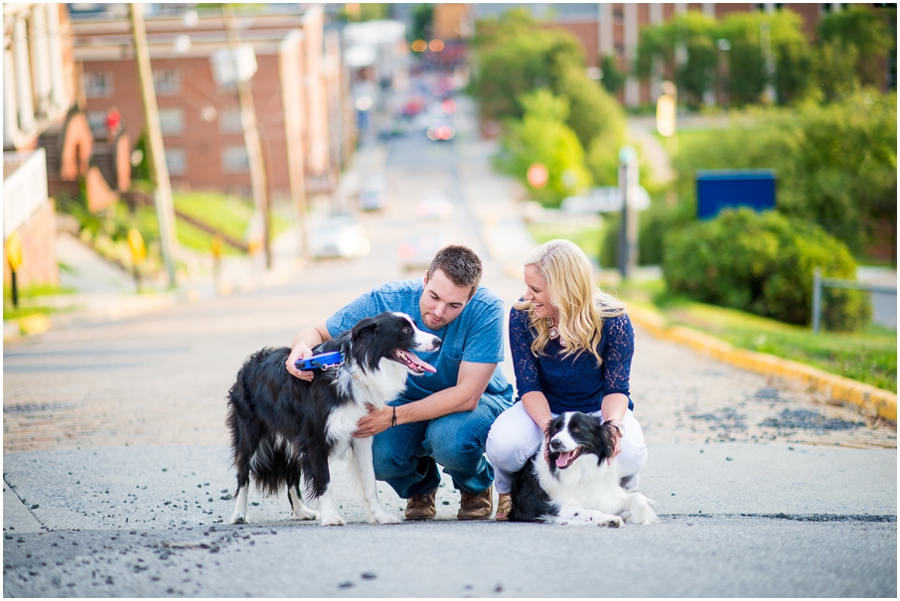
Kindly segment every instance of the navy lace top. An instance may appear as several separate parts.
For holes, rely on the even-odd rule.
[[[531,344],[536,335],[529,326],[528,312],[512,308],[510,312],[509,329],[511,352],[515,371],[518,400],[527,392],[542,391],[548,401],[551,413],[557,414],[567,411],[579,411],[590,413],[598,411],[605,396],[612,393],[622,393],[629,397],[629,409],[634,409],[629,394],[629,379],[634,347],[634,333],[630,318],[625,314],[603,320],[602,331],[598,351],[604,362],[598,367],[596,358],[589,352],[585,351],[578,355],[562,356],[563,350],[558,340],[550,340],[545,348],[546,356],[535,356],[531,350]]]

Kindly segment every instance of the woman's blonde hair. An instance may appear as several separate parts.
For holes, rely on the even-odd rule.
[[[597,349],[601,336],[603,319],[625,314],[625,303],[599,290],[594,281],[593,266],[588,258],[578,246],[566,239],[554,239],[539,246],[525,262],[525,266],[535,265],[545,282],[550,303],[558,310],[559,319],[556,325],[560,340],[565,343],[565,356],[590,351],[601,365],[602,359]],[[532,352],[536,355],[546,355],[545,348],[549,341],[549,327],[546,320],[535,316],[531,301],[521,300],[513,304],[516,309],[528,311],[530,327],[537,333],[531,345]]]

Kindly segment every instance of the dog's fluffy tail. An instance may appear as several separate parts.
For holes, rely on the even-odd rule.
[[[657,523],[659,519],[654,510],[655,503],[639,492],[632,492],[628,494],[628,499],[623,516],[627,523],[636,524],[650,524]]]

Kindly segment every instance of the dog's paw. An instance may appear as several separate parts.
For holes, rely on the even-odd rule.
[[[369,514],[368,522],[372,524],[396,524],[401,523],[400,518],[383,510],[380,512],[373,512]]]
[[[246,523],[246,519],[242,516],[232,516],[230,520],[230,523],[235,524],[244,524]]]
[[[335,514],[331,516],[324,516],[321,518],[320,525],[325,526],[344,526],[345,522],[339,515]]]
[[[607,519],[602,520],[598,520],[597,525],[600,526],[604,526],[612,528],[618,528],[622,526],[623,522],[622,518],[618,516],[608,516]]]
[[[300,520],[315,520],[319,518],[319,514],[317,511],[307,508],[301,508],[303,509],[291,511],[293,512],[290,514]]]
[[[604,513],[600,511],[583,509],[573,514],[570,521],[576,524],[616,528],[622,525],[623,522],[621,517]]]

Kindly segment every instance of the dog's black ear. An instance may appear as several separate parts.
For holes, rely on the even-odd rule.
[[[565,421],[565,414],[561,414],[557,416],[557,417],[550,421],[544,431],[545,436],[549,438],[551,436],[560,430]]]
[[[596,430],[596,434],[599,440],[602,440],[606,453],[598,453],[598,465],[605,459],[612,456],[618,439],[618,435],[614,427],[610,424],[603,424],[598,420]]]
[[[374,332],[377,328],[377,323],[375,319],[371,318],[364,318],[357,323],[352,330],[351,334],[351,338],[354,342],[367,333]]]

